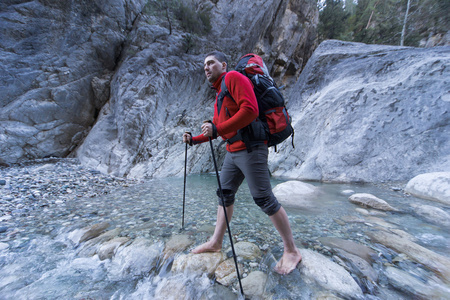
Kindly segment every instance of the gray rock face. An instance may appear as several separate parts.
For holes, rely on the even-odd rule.
[[[26,159],[54,156],[66,156],[82,139],[94,122],[99,109],[96,105],[96,97],[91,87],[91,82],[96,76],[101,77],[103,72],[114,69],[125,38],[125,32],[131,28],[132,22],[144,1],[131,0],[95,1],[73,1],[68,3],[55,0],[43,1],[7,1],[0,3],[0,85],[2,89],[0,96],[0,153],[4,162],[11,163]]]
[[[310,60],[297,83],[289,85],[285,91],[289,110],[292,115],[296,132],[294,150],[288,141],[280,145],[278,154],[270,153],[269,162],[272,174],[299,179],[334,181],[363,181],[372,182],[406,180],[416,173],[444,170],[450,168],[449,143],[446,133],[449,128],[448,112],[449,108],[448,93],[445,89],[450,59],[448,47],[440,47],[429,49],[369,45],[328,41],[321,45]],[[208,93],[201,69],[202,57],[184,56],[176,62],[176,68],[161,74],[161,67],[145,67],[149,58],[143,50],[137,57],[126,61],[115,77],[111,100],[104,108],[98,122],[77,154],[84,163],[115,175],[127,175],[131,177],[181,175],[184,163],[184,147],[179,140],[181,132],[188,130],[198,135],[201,122],[212,117],[213,95]],[[201,145],[188,150],[188,172],[207,172],[213,170],[208,145]],[[141,70],[141,75],[134,76],[129,70]],[[223,148],[217,154],[220,159],[224,152]],[[147,95],[150,86],[153,94]]]
[[[271,170],[274,175],[281,175],[299,179],[306,179],[330,181],[364,181],[368,182],[391,181],[405,181],[420,173],[445,171],[450,169],[450,140],[448,134],[450,127],[450,97],[448,86],[450,55],[449,46],[426,49],[362,44],[336,41],[326,41],[319,46],[303,71],[298,81],[285,92],[295,128],[295,150],[288,142],[281,145],[279,153],[271,158]]]
[[[184,147],[181,143],[181,133],[188,130],[198,135],[203,120],[212,118],[214,93],[210,91],[202,70],[204,54],[213,49],[220,49],[229,54],[231,68],[240,55],[252,51],[262,55],[278,82],[286,85],[284,92],[296,132],[294,150],[287,141],[278,147],[279,153],[269,155],[271,174],[299,179],[331,181],[362,181],[371,182],[408,180],[419,173],[446,171],[450,169],[449,115],[450,97],[448,86],[450,54],[448,46],[424,49],[327,41],[318,48],[300,75],[303,65],[313,49],[318,15],[315,0],[237,1],[198,1],[196,9],[209,11],[213,21],[211,34],[194,37],[194,46],[186,53],[187,34],[175,25],[171,33],[161,20],[141,13],[145,0],[116,0],[63,4],[53,1],[3,1],[0,8],[0,84],[7,87],[0,96],[0,164],[12,163],[31,158],[76,155],[84,165],[118,176],[139,177],[162,177],[182,174],[184,165]],[[209,172],[213,170],[209,146],[202,145],[189,150],[188,173]],[[243,9],[261,12],[253,18],[248,18]],[[219,163],[225,151],[222,147],[217,154]]]
[[[124,51],[133,55],[125,56],[111,82],[110,99],[103,108],[95,125],[81,146],[77,151],[77,155],[84,164],[118,176],[139,177],[145,176],[158,177],[182,174],[184,163],[184,146],[181,142],[181,135],[186,130],[198,135],[202,121],[213,118],[214,95],[205,79],[202,66],[205,54],[214,49],[219,49],[228,54],[230,67],[234,66],[233,62],[246,52],[257,51],[268,58],[269,68],[276,71],[281,82],[299,72],[308,49],[313,49],[317,11],[313,0],[298,1],[220,1],[215,4],[207,2],[203,3],[210,10],[212,21],[212,31],[208,36],[196,38],[196,45],[187,55],[184,43],[187,34],[173,30],[171,35],[169,29],[158,25],[150,25],[144,18],[136,23],[135,29],[130,33],[129,43]],[[204,145],[189,151],[188,172],[212,172],[213,166],[208,145]],[[252,10],[260,13],[252,18],[240,12],[244,10]],[[269,57],[282,56],[294,65],[284,63]],[[280,35],[292,38],[292,43],[275,39]],[[306,25],[302,28],[297,26],[299,22]],[[218,154],[219,162],[224,151]]]

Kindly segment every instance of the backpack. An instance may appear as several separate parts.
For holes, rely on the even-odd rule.
[[[230,144],[241,139],[245,143],[249,153],[255,145],[262,144],[266,139],[268,142],[268,146],[274,146],[276,151],[276,145],[280,143],[292,135],[292,146],[294,147],[293,141],[294,131],[291,122],[292,120],[287,111],[284,99],[280,91],[271,77],[265,64],[260,56],[250,53],[241,57],[236,66],[235,70],[245,75],[252,81],[256,98],[258,103],[259,115],[256,120],[249,125],[239,130],[237,135],[227,140]],[[221,84],[221,92],[218,97],[218,102],[221,103],[226,95],[235,101],[231,96],[225,83],[225,74]]]

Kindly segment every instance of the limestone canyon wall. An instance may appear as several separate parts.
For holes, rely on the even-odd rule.
[[[92,80],[114,70],[124,42],[126,31],[131,29],[133,21],[141,9],[142,1],[107,0],[87,1],[70,1],[48,0],[36,1],[6,0],[0,2],[0,84],[2,92],[0,94],[0,163],[14,163],[29,159],[53,156],[66,156],[80,143],[94,122],[99,110],[107,99],[96,97],[91,87]]]
[[[0,164],[10,164],[30,159],[53,156],[76,156],[85,165],[116,176],[151,177],[181,175],[184,167],[184,146],[181,142],[181,134],[186,130],[199,134],[201,122],[213,116],[214,93],[203,75],[204,54],[219,48],[229,55],[231,68],[241,55],[252,51],[262,55],[277,82],[283,89],[296,131],[293,148],[288,141],[279,146],[279,153],[270,152],[270,171],[275,175],[303,179],[331,181],[367,181],[371,182],[407,180],[423,172],[445,171],[450,169],[449,120],[449,46],[424,49],[326,41],[316,50],[316,28],[318,21],[316,2],[312,0],[232,1],[183,1],[195,10],[207,13],[211,21],[211,32],[203,34],[190,34],[174,19],[168,20],[164,13],[149,14],[146,10],[147,0],[81,1],[62,2],[54,0],[26,1],[8,0],[0,2],[0,84],[5,87],[0,95]],[[194,173],[214,171],[208,144],[188,148],[188,172]],[[220,146],[217,153],[219,160],[223,158],[224,146]]]

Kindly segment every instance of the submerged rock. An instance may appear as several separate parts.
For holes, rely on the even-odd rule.
[[[442,226],[448,228],[450,228],[450,214],[443,210],[437,207],[429,205],[419,205],[413,204],[410,206],[414,209],[414,213],[428,222],[434,224]]]
[[[229,286],[237,280],[237,275],[236,268],[234,260],[234,258],[229,258],[221,263],[217,268],[215,271],[215,277],[217,282],[225,286]],[[242,278],[243,270],[243,265],[239,263],[238,262],[239,273]]]
[[[128,246],[119,248],[116,253],[111,262],[110,271],[110,276],[115,280],[121,280],[130,276],[140,276],[148,273],[155,267],[162,252],[162,243],[155,243],[146,239],[140,238],[135,240]]]
[[[69,239],[71,239],[75,244],[79,244],[99,236],[101,234],[109,227],[109,223],[105,222],[101,223],[98,223],[91,226],[87,226],[83,228],[75,230],[69,234]]]
[[[401,235],[395,233],[381,230],[373,232],[366,232],[373,242],[379,243],[400,253],[404,253],[410,257],[413,260],[423,265],[435,273],[448,283],[450,283],[450,259],[432,251],[408,239]]]
[[[168,257],[173,256],[175,253],[184,251],[185,250],[194,243],[194,240],[190,239],[189,236],[185,235],[173,235],[170,240],[166,242],[165,246],[164,251],[165,256]]]
[[[323,255],[308,249],[302,249],[301,252],[303,258],[301,263],[298,268],[299,268],[302,275],[307,277],[326,289],[332,291],[349,298],[358,297],[362,296],[362,291],[356,282],[348,272],[341,266],[333,262],[328,258]]]
[[[370,224],[370,226],[374,226],[389,229],[397,229],[398,227],[398,225],[394,224],[383,219],[378,217],[370,216],[366,216],[365,219],[365,224]]]
[[[159,282],[155,292],[154,298],[152,298],[156,300],[179,299],[187,299],[188,293],[188,288],[186,284],[187,278],[175,277],[173,278],[164,278]]]
[[[96,254],[101,245],[115,238],[120,234],[121,230],[121,228],[117,228],[113,229],[103,233],[97,237],[96,237],[85,242],[80,249],[78,254],[84,256],[92,256]]]
[[[376,252],[370,248],[364,245],[354,242],[355,241],[346,240],[334,237],[322,237],[318,239],[322,244],[335,248],[341,249],[347,252],[355,255],[362,258],[369,263],[373,261],[373,257],[376,256]]]
[[[0,251],[1,251],[5,250],[9,248],[9,244],[1,242],[0,243]]]
[[[252,272],[245,278],[241,281],[244,292],[245,295],[251,299],[260,299],[263,297],[267,279],[269,277],[263,272],[259,271],[255,271],[253,272]]]
[[[118,237],[113,239],[112,239],[100,246],[100,247],[97,253],[101,261],[102,260],[109,259],[113,257],[117,248],[128,242],[131,239],[127,237]]]
[[[336,254],[342,259],[346,262],[347,269],[351,272],[356,274],[360,277],[365,278],[369,280],[373,283],[376,283],[378,279],[378,274],[375,270],[371,265],[371,264],[359,256],[350,253],[344,250],[336,249]]]
[[[434,173],[427,173],[419,175],[410,180],[405,187],[405,191],[417,197],[440,202],[445,204],[450,205],[450,172],[436,172]]]
[[[434,299],[446,299],[450,293],[450,289],[436,283],[429,279],[425,282],[421,279],[420,279],[409,273],[394,267],[387,267],[385,273],[388,279],[390,284],[397,289],[409,295],[415,299],[416,298],[425,300]]]
[[[192,253],[186,254],[182,254],[175,258],[172,267],[172,272],[184,272],[195,273],[199,275],[206,273],[209,277],[213,276],[215,271],[220,264],[225,258],[225,255],[221,252],[209,252],[207,253],[194,254]]]

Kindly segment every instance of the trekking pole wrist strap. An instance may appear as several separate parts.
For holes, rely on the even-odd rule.
[[[191,146],[193,146],[193,142],[192,133],[187,131],[185,133],[190,135],[189,144]]]
[[[212,131],[213,129],[212,135],[212,139],[216,139],[218,136],[217,128],[214,123],[210,120],[207,120],[202,123],[210,123],[212,126]]]

